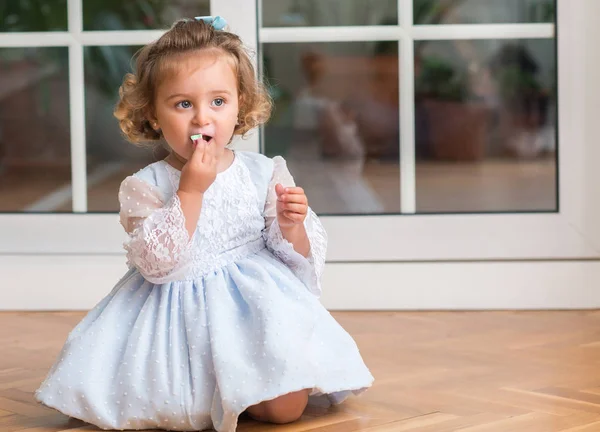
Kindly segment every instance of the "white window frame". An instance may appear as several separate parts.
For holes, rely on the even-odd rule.
[[[412,0],[399,0],[399,26],[372,27],[258,28],[256,3],[246,0],[211,1],[212,14],[225,16],[234,30],[256,51],[259,42],[399,40],[401,95],[400,103],[401,149],[401,215],[369,216],[334,216],[322,217],[330,238],[328,261],[332,263],[374,262],[593,259],[600,258],[600,230],[596,228],[600,210],[594,185],[600,185],[600,175],[594,170],[600,159],[593,145],[596,134],[589,117],[598,104],[590,95],[591,89],[600,90],[593,75],[589,28],[582,25],[597,5],[581,0],[558,0],[559,150],[559,185],[560,207],[558,213],[415,215],[415,187],[413,46],[415,40],[526,38],[550,38],[554,32],[553,24],[507,24],[414,26],[412,22]],[[81,0],[68,0],[69,27],[67,32],[46,33],[0,34],[0,46],[68,46],[69,55],[73,206],[74,214],[0,214],[0,254],[122,254],[121,241],[125,237],[116,214],[83,214],[87,209],[86,194],[83,47],[87,45],[128,45],[145,43],[157,38],[162,31],[82,31]],[[242,148],[257,151],[260,137],[256,133],[241,143]]]

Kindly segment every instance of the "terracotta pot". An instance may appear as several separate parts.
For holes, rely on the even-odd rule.
[[[490,110],[485,105],[476,103],[463,103],[432,100],[424,100],[423,104],[428,120],[428,130],[430,154],[433,159],[456,161],[475,161],[483,159],[485,155],[488,123],[490,116]]]

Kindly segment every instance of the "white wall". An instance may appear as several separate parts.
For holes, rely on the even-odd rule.
[[[399,263],[328,264],[325,271],[322,302],[329,310],[465,310],[510,309],[576,309],[600,307],[600,262],[581,261],[560,262],[519,262]],[[99,300],[110,292],[126,270],[124,256],[101,255],[97,256],[38,255],[34,256],[0,256],[0,273],[2,280],[0,310],[80,310],[92,308]]]

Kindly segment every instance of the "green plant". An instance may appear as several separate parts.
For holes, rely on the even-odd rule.
[[[451,10],[459,6],[466,0],[414,0],[413,13],[413,19],[415,24],[440,24],[446,16]]]
[[[82,10],[84,30],[130,30],[154,28],[167,28],[170,22],[166,22],[169,0],[105,0],[101,2],[84,1]],[[68,31],[67,14],[67,0],[0,0],[0,16],[4,17],[0,22],[0,31],[6,32],[49,31]],[[84,52],[84,68],[87,82],[93,85],[107,96],[114,96],[125,72],[130,69],[130,60],[138,47],[122,46],[87,46]],[[59,50],[62,55],[56,56],[56,50],[45,48],[35,49],[35,58],[30,55],[31,50],[4,50],[2,57],[4,61],[33,61],[40,65],[56,65],[59,69],[68,70],[68,61],[67,50]]]
[[[534,99],[542,95],[547,95],[551,94],[556,84],[554,77],[549,83],[544,83],[540,75],[540,67],[539,62],[532,53],[532,48],[526,44],[518,42],[507,43],[490,59],[489,66],[497,85],[499,95],[504,102],[512,106],[522,104],[529,100]]]
[[[82,0],[82,9],[84,30],[136,30],[168,26],[172,17],[168,17],[165,12],[169,10],[169,0],[116,0],[88,1]],[[67,0],[0,0],[0,32],[23,32],[68,31]]]
[[[556,15],[556,0],[545,0],[547,1],[532,4],[529,6],[528,15],[529,18],[528,21],[533,22],[554,22]]]
[[[414,0],[413,13],[414,24],[440,24],[447,15],[454,9],[461,5],[466,0]],[[528,4],[524,2],[521,3],[522,7],[527,6],[527,10],[522,10],[524,17],[524,22],[538,23],[539,22],[552,22],[555,20],[556,0],[539,0],[536,2],[532,2]]]
[[[467,100],[469,96],[468,85],[466,75],[447,61],[439,57],[428,56],[422,59],[420,67],[420,72],[415,81],[415,89],[417,94],[421,97],[434,98],[440,100],[461,102]]]
[[[512,100],[530,94],[539,92],[543,88],[533,73],[521,70],[518,66],[511,65],[503,68],[499,71],[497,81],[501,96],[506,100]]]
[[[66,31],[68,27],[67,14],[67,0],[0,0],[0,32],[30,32],[53,31]]]

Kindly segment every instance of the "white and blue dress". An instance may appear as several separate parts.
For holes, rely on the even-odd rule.
[[[252,152],[236,152],[231,167],[219,174],[206,193],[195,233],[190,239],[177,193],[180,172],[163,161],[152,164],[124,180],[119,191],[120,219],[128,235],[125,245],[130,270],[69,335],[61,353],[35,395],[39,402],[104,429],[157,429],[195,431],[213,428],[220,432],[235,432],[239,415],[251,405],[302,389],[310,389],[310,400],[336,404],[367,389],[374,381],[355,343],[319,302],[328,236],[312,209],[304,222],[310,241],[309,258],[301,257],[283,237],[277,222],[275,184],[295,185],[282,157],[269,158]]]

